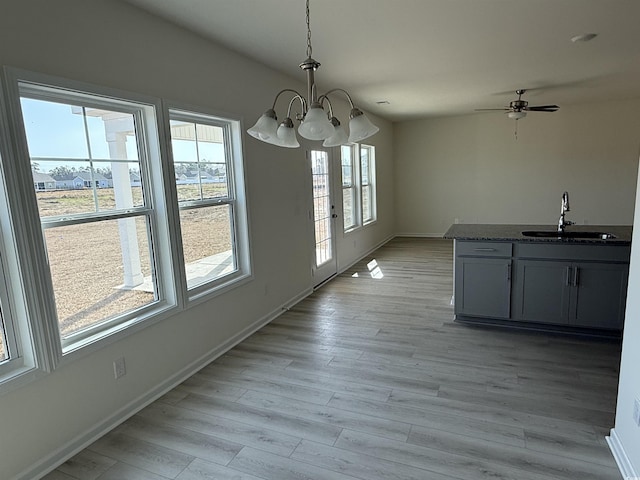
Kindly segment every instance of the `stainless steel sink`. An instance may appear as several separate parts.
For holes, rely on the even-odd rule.
[[[605,240],[618,238],[613,234],[605,232],[591,231],[564,231],[560,232],[556,231],[543,231],[536,230],[532,231],[523,231],[521,235],[528,237],[548,238],[587,239],[596,239]]]

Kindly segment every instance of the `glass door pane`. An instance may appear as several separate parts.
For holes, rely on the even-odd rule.
[[[311,151],[312,173],[313,196],[314,216],[314,224],[316,259],[315,263],[317,268],[329,261],[333,258],[332,243],[332,218],[330,190],[329,161],[327,152],[322,151]]]
[[[309,156],[311,163],[313,216],[314,228],[314,263],[313,267],[314,285],[318,286],[337,273],[337,267],[336,244],[334,234],[336,217],[332,198],[333,188],[331,157],[328,151],[318,150],[311,150]]]

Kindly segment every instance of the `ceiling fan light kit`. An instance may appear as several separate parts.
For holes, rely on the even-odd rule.
[[[476,111],[501,111],[506,112],[509,118],[518,120],[525,117],[528,112],[546,112],[550,113],[555,112],[560,108],[556,105],[529,106],[528,102],[521,98],[526,91],[525,89],[520,89],[515,92],[518,95],[518,99],[511,101],[508,107],[487,109],[476,109]]]
[[[528,114],[524,111],[510,111],[512,112],[508,112],[508,116],[510,119],[514,119],[517,120],[525,117]]]
[[[372,123],[361,110],[355,107],[350,95],[345,90],[338,88],[331,90],[323,95],[318,95],[314,75],[320,64],[311,57],[312,53],[309,8],[309,0],[306,1],[307,49],[307,59],[298,66],[307,73],[307,97],[292,89],[283,89],[276,95],[272,107],[265,112],[247,132],[255,138],[264,142],[287,148],[295,148],[299,147],[291,114],[294,103],[299,102],[301,111],[295,115],[296,120],[301,122],[297,132],[303,137],[310,140],[324,140],[323,146],[328,147],[337,146],[348,143],[354,143],[368,138],[378,132],[379,128]],[[345,95],[351,107],[348,136],[338,119],[334,116],[330,100],[328,95],[339,92]],[[285,119],[279,126],[275,110],[278,98],[285,93],[292,94]],[[328,112],[323,108],[326,101]]]

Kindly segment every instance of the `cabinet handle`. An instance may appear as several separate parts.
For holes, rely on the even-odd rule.
[[[493,252],[498,251],[494,248],[481,248],[479,247],[474,249],[474,250],[480,252]]]
[[[512,266],[513,265],[509,264],[507,266],[507,281],[511,282],[512,272]]]
[[[572,285],[573,287],[577,287],[579,282],[579,267],[574,267],[573,280]]]
[[[565,269],[565,286],[571,286],[570,279],[571,275],[571,271],[572,267],[568,266]]]

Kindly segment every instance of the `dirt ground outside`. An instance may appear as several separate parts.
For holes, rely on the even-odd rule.
[[[65,226],[45,229],[44,234],[54,290],[60,329],[63,338],[86,327],[155,302],[154,293],[123,288],[124,278],[124,264],[120,238],[121,230],[125,222],[129,223],[128,227],[136,232],[132,237],[137,240],[142,275],[149,277],[152,273],[149,237],[145,216],[122,220],[105,220],[86,224]],[[185,263],[190,263],[231,249],[229,206],[221,205],[180,211],[180,217]],[[96,203],[101,211],[115,209],[115,199],[111,187],[94,191],[90,189],[45,191],[36,192],[41,216],[55,216],[94,211]],[[178,185],[178,196],[182,199],[194,198],[194,185]],[[208,185],[207,196],[224,195],[224,185]],[[141,188],[133,188],[134,205],[142,205]],[[2,358],[4,347],[0,339],[0,362]]]

